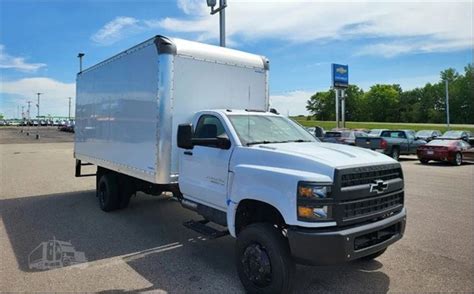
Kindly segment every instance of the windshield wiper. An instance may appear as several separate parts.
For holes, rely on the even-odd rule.
[[[309,140],[297,139],[295,140],[288,140],[280,143],[288,143],[292,142],[290,143],[294,142],[298,143],[307,142],[313,142]]]
[[[250,142],[246,143],[246,146],[248,146],[260,144],[264,144],[277,143],[272,141],[268,141],[264,140],[266,141],[258,141]]]
[[[259,144],[272,144],[285,143],[289,143],[298,142],[296,143],[305,142],[312,142],[308,140],[298,139],[297,140],[293,140],[275,141],[258,141],[246,143],[247,147],[248,146]]]

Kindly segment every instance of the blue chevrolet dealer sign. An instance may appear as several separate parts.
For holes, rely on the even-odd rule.
[[[349,76],[348,65],[332,64],[332,77],[333,87],[345,88],[348,87],[349,83]]]

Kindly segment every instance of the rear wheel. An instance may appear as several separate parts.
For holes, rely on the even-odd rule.
[[[237,270],[241,281],[245,289],[249,293],[287,293],[291,292],[292,285],[295,268],[294,260],[292,260],[288,243],[279,230],[272,225],[267,223],[256,223],[244,228],[238,236],[236,244],[236,258]]]
[[[101,174],[100,178],[97,184],[97,194],[99,202],[100,207],[102,210],[107,212],[115,210],[119,207],[119,198],[117,181],[117,177],[115,173],[110,172],[106,172]]]
[[[120,175],[118,178],[119,182],[118,201],[118,208],[121,209],[126,208],[129,204],[130,200],[132,196],[136,192],[134,182],[128,176],[124,175]]]
[[[420,161],[422,164],[426,164],[430,161],[427,159],[420,159]]]
[[[400,153],[398,148],[394,147],[391,152],[391,157],[396,160],[398,161],[399,159]]]
[[[453,160],[452,163],[453,164],[457,166],[460,166],[462,163],[462,154],[459,152],[458,151],[455,155]]]

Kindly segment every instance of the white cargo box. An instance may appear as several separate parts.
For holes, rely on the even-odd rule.
[[[268,110],[268,62],[264,57],[234,50],[205,44],[160,36],[156,36],[117,55],[85,70],[77,75],[76,92],[75,158],[157,184],[176,183],[178,175],[178,161],[176,141],[177,125],[190,122],[197,111],[208,109],[247,109]]]

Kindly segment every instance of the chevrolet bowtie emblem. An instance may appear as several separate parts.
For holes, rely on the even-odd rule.
[[[347,71],[344,67],[338,67],[337,69],[336,67],[336,72],[340,74],[344,74],[348,72]]]
[[[370,184],[370,192],[374,192],[381,193],[388,189],[388,183],[387,183],[382,180],[376,180],[375,183]]]

